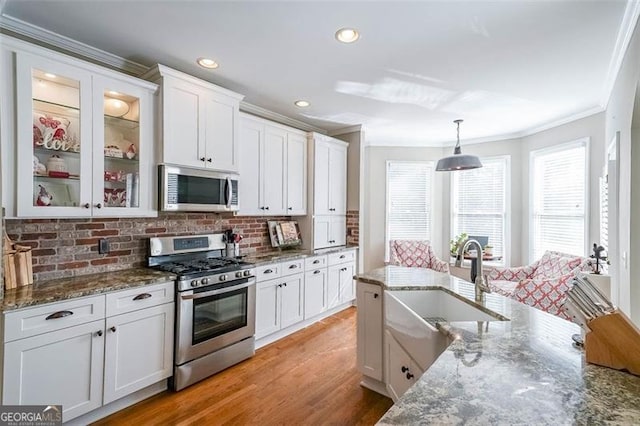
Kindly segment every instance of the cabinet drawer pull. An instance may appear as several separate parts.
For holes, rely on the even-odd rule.
[[[319,270],[317,270],[312,273],[314,274],[319,274],[323,271]]]
[[[292,207],[288,207],[288,210],[293,210],[293,208]]]
[[[100,203],[99,203],[94,206],[99,209],[103,208],[102,207],[102,204]]]
[[[86,203],[82,206],[86,209],[89,209],[90,207],[90,203]]]
[[[347,256],[344,255],[339,256],[340,259],[343,259]]]
[[[269,274],[275,272],[271,269],[268,269],[264,271],[264,274]]]
[[[409,370],[409,368],[405,366],[402,366],[401,368],[401,372],[404,373],[408,372]]]
[[[152,297],[152,295],[148,293],[143,293],[138,295],[133,298],[134,301],[146,299]]]
[[[71,311],[65,310],[63,311],[59,311],[51,314],[44,319],[47,320],[57,319],[73,315],[73,312]]]
[[[112,332],[116,332],[116,328],[117,327],[113,326],[111,328],[110,326],[110,331]]]
[[[414,376],[414,375],[408,372],[407,371],[406,376],[407,380],[411,380]]]
[[[289,266],[289,269],[296,269],[298,266],[295,264],[293,264]]]
[[[102,330],[98,330],[95,334],[97,335],[95,336],[101,337],[103,335],[103,331]]]
[[[212,162],[212,158],[208,158],[207,161],[207,162],[211,163]]]
[[[269,210],[269,207],[267,206],[266,205],[265,210]]]
[[[317,260],[315,260],[311,263],[315,264],[319,264],[320,262],[320,261],[316,259]]]
[[[374,293],[374,299],[379,297],[379,294],[378,293]]]
[[[206,158],[205,160],[205,157],[200,157],[200,161],[205,162]]]

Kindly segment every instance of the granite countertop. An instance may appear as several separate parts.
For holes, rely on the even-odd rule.
[[[359,247],[355,245],[346,245],[348,246],[335,247],[315,250],[309,249],[291,249],[279,250],[275,249],[271,251],[251,254],[244,256],[241,260],[251,263],[257,266],[309,257],[312,256],[336,253],[348,250],[353,250]]]
[[[453,338],[453,342],[420,378],[379,421],[383,425],[434,424],[546,424],[553,425],[586,424],[640,424],[640,377],[611,369],[586,363],[583,351],[573,346],[570,335],[581,332],[577,325],[497,294],[487,294],[483,309],[489,309],[511,319],[507,321],[438,323],[438,328]],[[390,291],[441,289],[473,301],[475,292],[473,284],[448,275],[426,269],[389,266],[356,276],[361,281],[379,285]]]
[[[176,276],[170,273],[144,268],[134,268],[125,270],[102,273],[45,281],[5,291],[3,300],[0,300],[0,311],[5,312],[12,310],[70,299],[132,288],[175,280]]]

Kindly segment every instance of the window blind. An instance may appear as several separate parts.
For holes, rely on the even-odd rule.
[[[509,157],[493,157],[491,158],[481,158],[482,168],[452,173],[452,238],[462,233],[474,236],[487,236],[489,245],[493,246],[493,252],[495,256],[505,256],[507,201],[507,192],[506,188]]]
[[[600,243],[607,251],[609,248],[608,236],[609,226],[609,211],[608,188],[608,176],[606,173],[605,176],[600,178]]]
[[[433,163],[429,162],[418,162],[388,161],[386,175],[387,188],[386,237],[385,260],[389,260],[389,241],[395,239],[420,240],[424,239],[431,240],[431,210]]]
[[[586,142],[581,141],[565,145],[561,149],[532,151],[532,179],[530,183],[533,195],[532,234],[532,261],[540,259],[546,250],[553,250],[578,255],[585,255],[586,172]]]

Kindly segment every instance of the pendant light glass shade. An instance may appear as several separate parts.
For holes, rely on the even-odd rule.
[[[457,141],[453,155],[445,157],[439,160],[436,167],[436,171],[452,171],[473,169],[482,167],[482,164],[477,156],[462,154],[460,146],[460,139],[459,134],[460,124],[464,120],[459,119],[454,121],[457,125]]]

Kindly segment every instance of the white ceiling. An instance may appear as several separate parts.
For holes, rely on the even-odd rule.
[[[159,62],[246,95],[245,101],[328,130],[363,123],[369,145],[440,145],[456,139],[453,119],[462,118],[461,139],[510,137],[567,117],[601,110],[611,62],[626,5],[626,1],[469,1],[360,2],[299,1],[295,2],[135,1],[7,1],[2,13],[147,66]],[[360,41],[349,45],[338,43],[333,36],[338,27],[356,27],[362,34]],[[212,57],[220,63],[220,68],[212,72],[201,69],[193,62],[200,56]],[[311,106],[303,110],[292,105],[297,98],[311,101]]]

